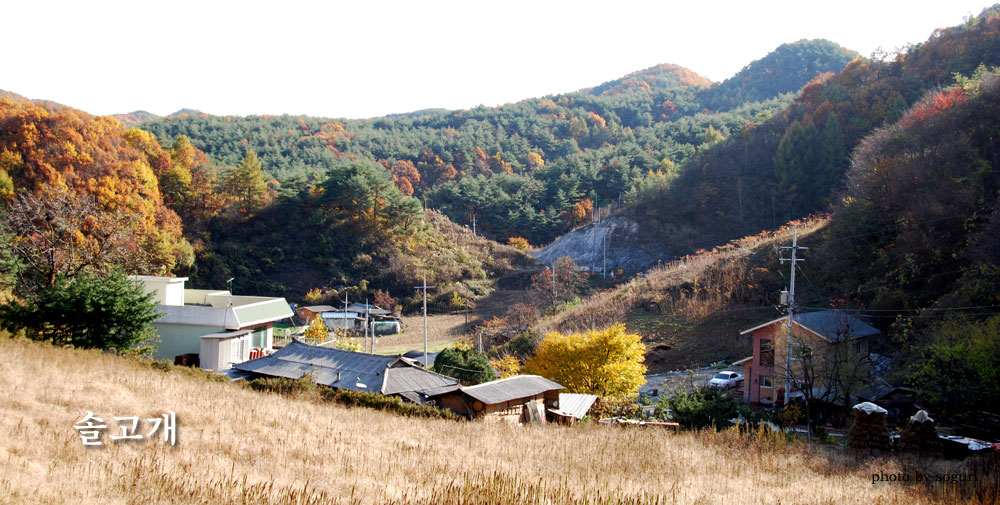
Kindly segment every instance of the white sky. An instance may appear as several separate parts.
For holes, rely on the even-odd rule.
[[[889,0],[797,1],[552,1],[418,0],[389,2],[358,0],[309,2],[293,0],[250,1],[174,0],[83,1],[5,0],[0,6],[0,48],[4,49],[0,88],[34,98],[53,100],[97,115],[142,110],[164,115],[186,107],[218,115],[286,114],[358,118],[437,107],[454,109],[494,105],[590,87],[660,63],[680,64],[714,81],[722,81],[781,44],[805,38],[826,38],[868,56],[878,47],[888,50],[926,40],[934,29],[960,24],[964,16],[980,14],[988,0],[908,1]]]

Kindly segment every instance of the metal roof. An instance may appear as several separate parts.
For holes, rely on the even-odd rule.
[[[248,329],[243,330],[239,330],[226,332],[218,332],[204,335],[199,338],[203,339],[220,339],[233,338],[249,334],[252,332]]]
[[[407,358],[413,360],[422,366],[423,360],[423,356],[424,354],[422,350],[411,350],[403,354],[402,357]],[[428,367],[433,367],[437,356],[441,353],[439,352],[431,352],[427,354],[428,362]]]
[[[389,315],[393,312],[381,308],[373,304],[368,304],[356,302],[346,307],[345,311],[362,313],[367,312],[372,315]]]
[[[290,307],[284,298],[272,298],[261,301],[245,305],[236,306],[230,307],[238,321],[238,328],[247,326],[253,324],[275,321],[291,317],[293,314]]]
[[[460,390],[469,396],[486,404],[496,404],[518,399],[529,397],[548,391],[563,389],[564,387],[557,383],[536,375],[520,375],[468,387],[464,387]]]
[[[554,412],[565,416],[570,416],[579,419],[586,415],[590,408],[597,399],[597,395],[564,393],[559,393],[559,399],[558,410]]]
[[[422,391],[434,390],[444,387],[457,387],[458,381],[454,378],[432,372],[399,360],[392,366],[386,369],[384,386],[381,392],[385,394],[396,394],[408,391]]]
[[[390,394],[398,394],[409,391],[420,391],[458,384],[457,380],[415,366],[397,357],[374,355],[317,346],[311,346],[295,340],[271,355],[233,365],[236,369],[263,375],[298,379],[308,372],[315,383],[343,389]]]
[[[300,310],[308,310],[312,312],[321,312],[334,311],[338,309],[334,307],[329,305],[314,305],[310,306],[300,307],[299,311]]]
[[[842,311],[830,310],[824,311],[795,314],[794,319],[795,324],[810,331],[827,340],[833,342],[880,334],[878,330],[857,318]],[[787,316],[767,322],[747,330],[742,331],[741,335],[746,334],[775,323],[787,320]]]

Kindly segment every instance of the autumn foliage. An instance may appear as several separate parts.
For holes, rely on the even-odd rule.
[[[640,387],[645,381],[645,347],[639,335],[627,333],[625,325],[619,323],[602,330],[591,330],[584,333],[564,334],[553,332],[546,335],[536,350],[534,356],[525,363],[525,372],[546,377],[566,387],[568,392],[575,393],[595,394],[607,402],[618,405],[631,401]]]
[[[94,204],[96,213],[126,213],[132,216],[126,235],[148,256],[142,270],[169,271],[178,266],[190,264],[193,260],[190,246],[182,235],[182,223],[176,212],[167,206],[161,193],[157,174],[169,170],[171,156],[148,138],[130,133],[116,119],[109,117],[93,117],[77,110],[66,108],[48,110],[26,101],[16,101],[0,100],[0,181],[7,181],[4,198],[9,201],[16,195],[34,195],[43,200],[54,194],[76,195]],[[96,216],[90,224],[77,230],[77,241],[98,247],[108,231],[97,225],[102,220]],[[34,235],[24,235],[21,240],[34,241]]]

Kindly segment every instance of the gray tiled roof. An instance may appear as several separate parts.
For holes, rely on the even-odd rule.
[[[234,365],[236,369],[262,375],[298,379],[308,372],[316,383],[342,389],[390,394],[412,391],[418,392],[450,385],[457,385],[457,380],[415,366],[396,357],[374,355],[304,344],[293,339],[293,342],[271,355]]]
[[[534,396],[547,391],[563,389],[565,388],[557,383],[536,375],[521,375],[468,387],[461,388],[462,392],[475,399],[487,404],[496,404],[518,399]]]
[[[859,319],[840,311],[830,310],[825,311],[794,314],[796,324],[805,327],[831,341],[837,341],[880,334],[878,330]]]
[[[861,320],[842,311],[836,310],[824,311],[794,314],[794,320],[796,325],[809,330],[830,341],[835,342],[857,338],[878,335],[880,331]],[[788,316],[782,317],[743,331],[739,334],[744,335],[773,324],[787,320]]]

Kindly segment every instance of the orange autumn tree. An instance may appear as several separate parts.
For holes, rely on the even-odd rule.
[[[152,143],[141,147],[132,142],[120,122],[110,117],[95,117],[70,108],[45,109],[30,102],[4,99],[0,101],[0,182],[9,181],[10,192],[2,192],[8,208],[7,231],[21,248],[21,253],[33,256],[21,260],[35,260],[51,251],[42,234],[26,229],[10,229],[14,222],[30,225],[40,217],[54,237],[66,244],[72,243],[79,253],[106,254],[110,249],[134,251],[125,267],[132,272],[168,272],[179,266],[192,264],[192,248],[182,236],[182,223],[177,214],[165,205],[151,159],[168,164],[169,156]],[[98,269],[102,262],[85,257],[73,263],[47,262],[60,273],[72,274]],[[36,277],[52,279],[55,272],[36,271]],[[27,212],[17,220],[9,212]],[[74,216],[84,208],[91,216]],[[48,214],[34,215],[39,209]],[[17,199],[19,206],[10,206]]]

